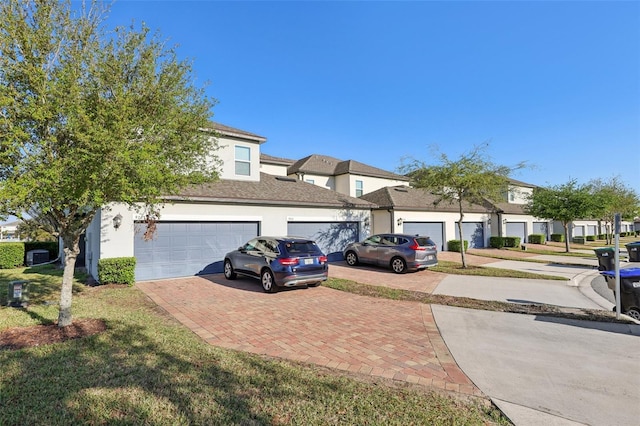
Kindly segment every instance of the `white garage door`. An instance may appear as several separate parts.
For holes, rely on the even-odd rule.
[[[481,248],[485,247],[484,238],[484,230],[482,222],[463,222],[462,225],[463,239],[469,242],[468,247],[471,248]],[[460,237],[457,223],[456,222],[455,231],[455,237],[458,241]]]
[[[327,256],[330,261],[343,260],[342,250],[350,243],[359,240],[359,222],[288,222],[288,235],[313,239]]]
[[[158,222],[155,238],[150,241],[143,241],[142,232],[136,233],[134,244],[134,255],[136,259],[136,280],[146,280],[189,276],[222,272],[222,265],[225,253],[236,249],[250,239],[258,235],[259,231],[259,222]]]
[[[441,222],[403,222],[403,232],[409,234],[415,234],[429,236],[436,244],[438,250],[444,250],[444,224]]]

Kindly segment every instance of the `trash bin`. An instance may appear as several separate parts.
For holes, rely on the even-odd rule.
[[[28,302],[28,281],[19,280],[17,281],[12,281],[8,283],[8,290],[7,294],[8,298],[7,305],[13,307],[25,307]]]
[[[598,270],[603,271],[611,271],[615,269],[615,249],[611,247],[606,247],[602,248],[598,248],[594,249],[598,259]]]
[[[626,248],[628,253],[628,257],[630,262],[640,262],[640,241],[636,241],[638,242],[633,242],[625,245]]]
[[[48,250],[42,249],[35,249],[27,252],[26,255],[26,265],[31,266],[48,262],[49,260],[49,254]]]
[[[620,291],[621,311],[627,315],[637,320],[640,320],[640,268],[624,268],[620,270]],[[604,276],[607,282],[608,287],[615,293],[615,271],[603,271],[599,273]]]

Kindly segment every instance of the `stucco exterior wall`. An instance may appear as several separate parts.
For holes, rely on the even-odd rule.
[[[336,182],[333,176],[320,175],[312,174],[305,173],[302,178],[303,181],[307,182],[312,179],[314,185],[333,190],[336,190]],[[288,176],[296,179],[300,179],[296,174],[293,174]]]
[[[348,221],[360,222],[360,235],[369,235],[371,219],[369,210],[331,208],[260,206],[215,205],[186,203],[166,204],[161,210],[160,221],[251,221],[260,223],[260,235],[287,236],[287,222],[325,222]],[[109,210],[102,210],[93,221],[87,231],[87,270],[97,278],[97,261],[101,258],[126,257],[134,256],[134,235],[145,231],[144,225],[135,223],[144,217],[122,204],[112,204]],[[122,224],[117,230],[113,225],[113,218],[118,214],[122,215]]]
[[[284,166],[268,164],[261,163],[260,166],[260,172],[261,172],[276,176],[287,176],[287,166]]]
[[[388,232],[399,233],[403,232],[403,222],[440,222],[444,223],[444,236],[445,248],[447,241],[455,239],[455,230],[456,224],[459,219],[459,214],[452,212],[439,212],[407,211],[397,210],[393,212],[389,212],[386,210],[377,210],[373,212],[373,222],[372,234],[383,233]],[[485,245],[488,246],[488,242],[491,235],[488,225],[489,213],[466,213],[464,216],[464,222],[482,222],[484,226]],[[401,219],[401,223],[398,223],[398,219]]]
[[[260,143],[233,138],[225,137],[220,137],[218,140],[219,149],[214,153],[222,162],[220,178],[224,179],[250,181],[260,181]],[[250,175],[248,176],[235,174],[235,146],[246,147],[250,149]]]
[[[508,202],[512,204],[527,204],[529,196],[533,193],[533,188],[524,187],[516,186],[510,186],[509,189]]]

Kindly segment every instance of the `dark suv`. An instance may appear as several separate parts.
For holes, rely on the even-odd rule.
[[[289,287],[305,285],[315,287],[328,278],[328,267],[327,258],[313,240],[293,237],[267,237],[261,236],[253,239],[237,249],[226,254],[224,262],[224,274],[227,279],[232,280],[239,274],[260,279],[265,292],[276,292],[278,287]]]
[[[370,237],[361,242],[352,243],[347,246],[343,252],[346,263],[352,267],[360,263],[366,263],[389,267],[396,273],[404,273],[410,270],[418,270],[437,265],[437,246],[431,238],[424,236],[401,234],[378,234]]]

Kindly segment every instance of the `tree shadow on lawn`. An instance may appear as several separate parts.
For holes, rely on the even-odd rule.
[[[27,286],[29,303],[40,303],[57,302],[62,284],[62,280],[63,270],[54,265],[43,265],[26,268],[21,274],[16,275],[12,275],[10,271],[0,271],[0,302],[6,301],[9,281],[24,280],[28,282]],[[74,295],[80,293],[84,290],[84,286],[78,283],[74,283],[73,288]],[[76,271],[75,280],[82,282],[86,279],[86,274]]]
[[[113,320],[107,321],[108,332],[55,345],[21,351],[0,351],[0,359],[4,369],[0,398],[3,402],[3,418],[10,424],[66,424],[81,423],[98,424],[114,421],[127,424],[155,424],[171,422],[187,424],[205,424],[219,418],[220,423],[269,424],[271,419],[253,410],[247,401],[242,379],[221,366],[217,355],[205,349],[202,359],[189,359],[193,352],[181,352],[178,344],[163,345],[161,335],[148,336],[149,329]],[[240,357],[240,362],[249,363],[250,359]]]

